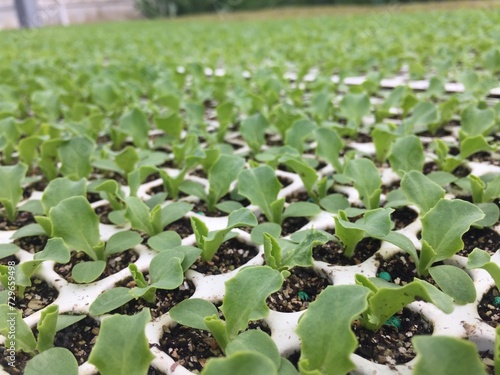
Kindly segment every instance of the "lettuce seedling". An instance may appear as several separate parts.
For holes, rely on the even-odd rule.
[[[277,178],[273,169],[266,165],[262,165],[255,168],[244,170],[238,175],[238,193],[243,196],[249,199],[252,204],[258,206],[266,217],[268,221],[279,224],[287,217],[304,217],[313,216],[319,214],[321,210],[318,205],[307,202],[297,202],[290,204],[284,211],[285,198],[277,199],[282,186]]]
[[[107,256],[132,248],[142,242],[141,236],[137,233],[130,231],[124,231],[113,234],[106,243],[100,240],[99,223],[99,218],[85,198],[80,196],[77,196],[65,199],[55,206],[50,209],[48,223],[50,238],[59,237],[65,242],[68,247],[77,251],[83,251],[94,261],[79,263],[73,269],[73,277],[78,282],[89,282],[95,280],[105,269]]]
[[[14,309],[7,305],[0,305],[0,333],[7,339],[5,347],[14,346],[16,352],[22,351],[33,356],[26,365],[25,374],[32,375],[43,373],[66,374],[76,375],[78,372],[78,364],[71,351],[65,348],[54,348],[53,344],[55,335],[59,331],[85,318],[85,315],[58,315],[59,309],[57,305],[51,305],[42,310],[40,318],[37,324],[37,328],[38,334],[36,338],[27,323],[23,320],[21,311]],[[15,336],[11,330],[11,320],[15,318]],[[50,372],[44,360],[50,360]]]
[[[462,142],[464,138],[475,137],[482,135],[483,136],[488,136],[495,126],[495,113],[493,109],[487,107],[485,108],[480,108],[477,104],[473,103],[463,110],[461,114],[461,125],[459,134],[459,138]]]
[[[258,320],[264,318],[270,313],[265,301],[271,294],[279,290],[283,282],[283,275],[278,271],[266,266],[250,266],[242,269],[232,278],[225,283],[225,294],[221,308],[225,320],[220,319],[217,308],[211,302],[201,299],[187,299],[172,308],[169,313],[172,319],[180,324],[198,329],[207,330],[211,332],[224,353],[232,341],[236,339],[239,333],[247,328],[250,321]]]
[[[341,113],[348,119],[347,128],[357,131],[361,123],[363,117],[369,115],[370,111],[370,101],[368,96],[364,93],[349,93],[344,96],[340,102],[339,105]]]
[[[402,189],[408,200],[416,205],[421,210],[422,233],[420,259],[413,255],[417,268],[418,275],[427,275],[429,269],[433,263],[447,259],[463,248],[464,244],[461,238],[464,233],[469,230],[470,226],[483,219],[485,215],[481,209],[473,204],[459,199],[449,200],[443,199],[445,192],[441,187],[419,172],[411,171],[404,176],[401,183]],[[447,223],[444,228],[442,223]],[[404,247],[403,250],[409,251]]]
[[[178,220],[191,210],[192,205],[185,202],[173,202],[164,207],[160,204],[156,204],[152,207],[150,207],[140,199],[136,197],[125,197],[126,206],[125,217],[130,223],[133,228],[152,236],[161,233],[166,226]]]
[[[377,208],[379,207],[382,181],[378,169],[370,159],[364,158],[360,158],[347,161],[343,174],[348,178],[353,181],[354,187],[358,192],[360,199],[368,210]]]
[[[413,374],[418,375],[425,375],[431,373],[453,375],[451,374],[463,375],[474,374],[483,375],[487,375],[486,367],[479,356],[476,345],[468,340],[446,336],[416,336],[411,340],[417,354]]]
[[[149,272],[150,283],[149,283],[135,264],[130,264],[129,269],[134,280],[137,286],[131,289],[124,287],[116,287],[106,291],[99,295],[91,305],[89,311],[91,315],[96,316],[104,314],[118,308],[134,299],[142,298],[149,303],[156,303],[156,289],[169,290],[173,290],[179,287],[183,283],[184,277],[184,273],[196,260],[200,254],[200,250],[191,246],[179,246],[163,251],[154,256],[150,263]]]
[[[269,375],[298,375],[297,371],[291,363],[285,358],[281,356],[274,342],[268,334],[260,330],[250,330],[241,333],[226,346],[226,358],[210,358],[202,372],[205,375],[237,374],[242,375],[264,374]]]
[[[389,156],[389,163],[393,171],[402,176],[405,172],[413,170],[422,171],[425,163],[425,157],[422,143],[418,137],[414,135],[407,135],[396,140],[392,146],[391,152]]]
[[[22,181],[25,177],[28,168],[25,164],[20,163],[13,166],[0,166],[0,203],[4,209],[4,216],[10,221],[15,221],[17,214],[17,205],[22,198]]]
[[[187,180],[181,183],[179,187],[184,193],[194,195],[206,202],[208,211],[210,212],[214,212],[217,204],[221,198],[229,192],[231,185],[236,179],[243,168],[245,163],[244,159],[236,156],[222,154],[217,159],[210,167],[208,170],[208,183],[209,181],[208,193],[205,192],[204,186],[196,182]]]
[[[496,263],[491,261],[491,257],[487,252],[476,247],[468,256],[467,263],[467,268],[472,269],[483,269],[487,271],[493,279],[497,288],[500,288],[500,266]]]
[[[351,329],[352,321],[360,316],[360,323],[365,327],[372,330],[377,330],[395,313],[403,307],[419,298],[432,302],[446,313],[453,311],[452,299],[427,282],[416,279],[412,282],[404,286],[398,286],[377,278],[367,278],[359,273],[356,278],[357,285],[350,285],[328,286],[309,307],[299,321],[296,331],[302,342],[301,356],[299,362],[299,369],[301,373],[343,375],[356,367],[350,358],[357,346],[357,340]],[[319,320],[322,324],[318,325]]]
[[[447,144],[440,139],[435,139],[434,144],[436,156],[436,162],[440,170],[447,172],[452,172],[466,160],[467,158],[475,153],[482,151],[493,151],[494,149],[486,140],[482,134],[480,134],[473,136],[467,136],[461,139],[459,146],[460,152],[459,154],[455,156],[449,154],[449,148]]]
[[[333,129],[320,127],[314,130],[313,134],[317,144],[315,151],[317,157],[321,158],[325,160],[332,165],[337,173],[341,173],[343,170],[343,164],[340,160],[340,154],[344,148],[344,144],[341,138],[337,132]]]
[[[88,177],[92,171],[91,158],[95,148],[95,143],[86,137],[80,136],[62,142],[59,146],[58,151],[61,164],[59,171],[62,175],[72,180],[78,180],[82,178],[88,178]]]
[[[331,239],[322,232],[311,230],[300,243],[295,243],[289,242],[280,244],[278,240],[268,233],[264,233],[264,257],[267,265],[283,273],[286,278],[291,273],[288,271],[297,266],[306,267],[312,267],[314,264],[314,260],[312,254],[312,250],[314,246],[323,244],[329,241]]]
[[[384,123],[382,124],[378,124],[373,127],[370,134],[372,138],[375,148],[377,162],[381,163],[385,162],[390,153],[393,141],[397,138],[396,125],[390,123],[388,124]]]
[[[150,352],[149,343],[145,333],[147,323],[151,320],[149,309],[145,309],[139,313],[131,316],[115,315],[103,319],[97,340],[90,354],[88,361],[97,367],[99,371],[102,375],[128,374],[131,375],[141,375],[146,374],[151,362],[156,357]]]
[[[190,218],[192,227],[196,238],[196,243],[199,249],[201,249],[201,257],[203,261],[211,261],[218,250],[222,243],[233,237],[231,230],[238,227],[248,226],[253,227],[257,225],[257,220],[252,211],[246,208],[242,208],[232,212],[229,216],[227,227],[223,229],[209,232],[208,228],[204,222],[198,218],[193,216]]]
[[[258,153],[263,145],[265,144],[265,133],[269,125],[267,120],[261,113],[257,113],[242,121],[239,129],[241,134],[243,138],[254,154]]]
[[[311,121],[308,119],[301,119],[294,122],[290,128],[286,131],[286,135],[284,141],[285,145],[293,148],[302,154],[305,148],[305,142],[312,136],[313,132],[317,127],[316,123]]]

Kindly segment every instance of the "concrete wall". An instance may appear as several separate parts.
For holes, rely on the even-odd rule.
[[[38,8],[38,12],[37,16],[42,25],[53,25],[69,23],[71,24],[93,22],[107,20],[114,20],[133,19],[141,16],[134,6],[134,0],[37,0]],[[19,26],[14,4],[14,0],[0,0],[0,29],[16,28]]]

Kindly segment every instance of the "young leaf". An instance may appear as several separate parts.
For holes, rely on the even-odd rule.
[[[354,188],[358,191],[360,198],[367,209],[374,209],[379,207],[381,188],[382,183],[379,171],[371,160],[364,158],[349,160],[346,165],[344,172],[344,174],[354,182]]]
[[[125,213],[125,217],[129,220],[133,228],[144,232],[150,235],[156,234],[155,229],[150,211],[148,206],[140,199],[136,197],[126,197],[125,199],[127,206]]]
[[[193,204],[185,202],[174,202],[169,204],[162,208],[161,213],[161,224],[162,228],[163,228],[172,223],[180,219],[193,208]]]
[[[92,171],[92,166],[90,162],[90,159],[93,153],[95,146],[94,142],[85,137],[76,137],[64,142],[59,146],[59,151],[61,163],[60,172],[66,177],[72,180],[77,180],[88,177]]]
[[[445,336],[415,336],[412,340],[417,355],[413,373],[416,375],[439,374],[448,375],[467,375],[472,374],[483,375],[487,374],[486,369],[479,356],[475,344],[466,340]]]
[[[56,206],[51,208],[49,214],[50,221],[52,225],[52,237],[61,237],[69,247],[78,251],[83,251],[93,259],[97,261],[97,256],[94,247],[99,244],[100,239],[99,226],[99,218],[85,198],[81,196],[77,196],[63,200]]]
[[[456,303],[459,304],[473,303],[476,298],[476,290],[473,282],[470,276],[463,270],[457,267],[449,265],[433,266],[429,269],[429,273],[441,290],[453,298]]]
[[[308,308],[299,321],[296,331],[302,342],[301,355],[298,366],[301,373],[306,374],[319,374],[344,375],[356,367],[349,357],[357,347],[357,340],[351,329],[352,321],[368,307],[367,299],[370,292],[367,288],[357,285],[341,285],[339,286],[328,286]]]
[[[182,245],[182,240],[178,233],[174,231],[165,231],[149,238],[148,241],[148,245],[154,250],[159,252],[169,250]]]
[[[374,293],[369,298],[368,302],[369,306],[362,316],[361,321],[364,327],[373,330],[377,330],[393,315],[403,307],[419,298],[432,303],[447,314],[454,310],[452,298],[427,282],[416,278],[411,282],[403,286],[397,285],[378,278],[368,278],[361,274],[356,274],[355,278],[356,283],[364,286],[370,289]]]
[[[343,168],[339,158],[344,145],[341,138],[335,130],[326,128],[317,128],[313,133],[317,143],[316,151],[316,155],[320,158],[322,158],[332,165],[337,173],[341,173]]]
[[[17,351],[23,351],[26,353],[34,353],[37,344],[35,338],[31,329],[23,319],[21,311],[13,309],[6,304],[2,304],[0,307],[0,333],[7,338],[9,337],[9,330],[11,326],[11,321],[15,319],[15,331],[16,335],[15,340],[6,342],[7,346],[15,345]]]
[[[148,340],[145,333],[145,326],[149,322],[151,317],[148,309],[146,309],[133,316],[113,315],[103,320],[97,340],[89,356],[88,362],[96,366],[102,375],[114,375],[118,374],[139,375],[146,373],[150,363],[155,357],[150,351]]]
[[[139,156],[136,150],[130,146],[125,147],[120,153],[115,156],[114,160],[117,166],[126,174],[132,172],[135,168],[136,164],[139,160]]]
[[[462,112],[461,117],[461,134],[468,136],[474,136],[482,134],[486,136],[488,134],[495,124],[495,114],[493,110],[489,108],[483,109],[478,108],[475,104],[471,104]]]
[[[122,231],[114,234],[107,240],[105,251],[105,255],[107,256],[127,250],[132,248],[136,246],[142,242],[142,238],[137,232],[129,231]]]
[[[342,194],[334,193],[336,194],[331,194],[321,199],[319,203],[322,208],[331,213],[336,213],[340,210],[344,210],[350,206],[348,200]]]
[[[265,117],[261,113],[257,113],[242,121],[240,127],[240,131],[243,138],[253,152],[254,153],[258,153],[260,149],[265,142],[265,132],[269,125]]]
[[[72,276],[74,280],[78,283],[89,283],[97,279],[103,272],[106,266],[106,262],[102,260],[96,261],[81,262],[75,265],[72,270]]]
[[[424,272],[432,263],[449,258],[458,251],[463,248],[464,244],[461,238],[464,233],[468,230],[473,223],[483,218],[484,214],[480,208],[468,202],[459,199],[451,200],[441,199],[434,208],[428,211],[426,215],[421,218],[422,224],[422,246],[420,267],[419,272]],[[446,227],[442,226],[443,221],[447,223]]]
[[[170,309],[169,312],[170,317],[175,321],[180,324],[190,327],[203,330],[209,330],[205,323],[205,318],[218,314],[217,308],[210,302],[202,299],[192,298],[180,302],[180,303]]]
[[[28,167],[23,164],[17,164],[13,166],[0,166],[0,204],[3,205],[7,219],[11,221],[15,220],[17,213],[16,206],[22,198],[22,181],[26,174]]]
[[[487,252],[476,247],[469,255],[467,261],[467,268],[472,269],[482,268],[488,272],[493,279],[497,288],[500,287],[500,267],[497,263],[490,261],[491,257]]]
[[[38,337],[36,349],[38,352],[42,352],[51,348],[54,346],[54,340],[56,332],[56,327],[58,316],[59,309],[57,305],[51,305],[46,308],[42,310],[40,319],[37,325]]]
[[[129,293],[130,288],[120,287],[116,287],[101,293],[91,305],[89,309],[89,313],[94,316],[102,315],[122,306],[130,301],[135,298]]]
[[[282,187],[281,184],[277,178],[273,169],[267,165],[263,165],[252,169],[243,170],[238,177],[238,193],[249,199],[251,203],[259,207],[270,222],[281,224],[281,211],[277,214],[279,208],[276,203],[278,198],[278,194]],[[276,206],[272,206],[274,202]]]
[[[251,232],[251,241],[258,245],[263,245],[265,240],[264,235],[266,233],[270,234],[273,237],[278,238],[281,234],[281,225],[274,223],[263,223],[254,227]]]
[[[408,200],[419,208],[421,216],[425,215],[428,211],[436,205],[440,199],[444,198],[445,194],[445,190],[435,183],[430,180],[427,176],[418,171],[408,171],[403,177],[401,181],[401,188]]]
[[[340,109],[343,115],[352,123],[354,127],[358,127],[360,124],[363,117],[368,115],[370,111],[370,101],[367,95],[364,93],[356,94],[350,93],[345,95],[340,102]]]
[[[321,213],[321,210],[318,205],[308,202],[292,202],[284,211],[282,217],[284,219],[288,217],[309,217],[317,215]]]
[[[278,371],[274,363],[266,356],[257,352],[245,351],[235,353],[231,356],[222,358],[212,358],[208,361],[206,366],[203,371],[203,375],[232,375],[236,374],[241,375],[253,375],[257,374],[278,375]]]
[[[261,319],[268,315],[269,309],[265,302],[269,295],[279,290],[283,282],[283,276],[277,271],[265,266],[258,266],[254,267],[246,267],[242,269],[232,278],[225,283],[226,290],[222,306],[220,308],[224,315],[226,322],[226,328],[229,340],[234,339],[240,331],[246,329],[249,321]],[[248,285],[259,285],[255,288],[249,288]]]
[[[135,146],[142,148],[147,148],[149,126],[147,118],[141,110],[136,108],[133,108],[121,117],[119,128],[129,134],[132,138]]]
[[[302,119],[294,122],[291,127],[287,130],[284,142],[285,144],[294,148],[300,153],[302,153],[304,146],[304,141],[313,131],[317,126],[315,123],[307,119]]]
[[[424,152],[422,143],[418,137],[414,135],[410,135],[396,139],[392,147],[391,155],[389,157],[389,162],[393,171],[401,175],[408,171],[422,171],[425,160]]]
[[[64,177],[65,178],[57,178],[51,181],[50,182],[45,189],[42,196],[41,201],[45,213],[48,215],[51,208],[55,206],[64,199],[69,198],[75,196],[86,196],[86,180],[83,178],[77,181],[73,181],[68,178]]]
[[[232,182],[235,181],[245,162],[242,158],[230,155],[221,155],[209,170],[209,191],[208,195],[207,206],[210,212],[215,211],[215,206],[222,197],[228,193]]]
[[[26,365],[24,375],[38,375],[42,374],[61,375],[78,375],[78,363],[71,351],[65,348],[58,347],[54,347],[43,352],[37,355],[28,361]]]
[[[386,160],[391,150],[392,142],[398,137],[395,133],[396,126],[392,124],[378,124],[371,130],[371,135],[375,147],[377,160],[381,163]]]

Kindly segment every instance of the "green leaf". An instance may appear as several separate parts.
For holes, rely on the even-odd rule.
[[[56,332],[56,327],[58,316],[59,309],[57,305],[51,305],[46,308],[42,310],[40,319],[37,325],[38,337],[36,349],[38,352],[42,352],[51,348],[54,346],[54,340]]]
[[[418,375],[438,374],[447,375],[467,375],[472,374],[483,375],[487,374],[485,366],[482,362],[478,354],[476,345],[469,341],[452,337],[444,336],[416,336],[412,340],[417,355],[413,374]]]
[[[2,259],[8,257],[17,253],[20,249],[18,246],[10,243],[8,244],[0,244],[0,259]]]
[[[139,161],[139,156],[136,150],[130,146],[126,146],[120,153],[115,156],[114,160],[117,166],[124,171],[125,174],[132,172],[135,168],[136,163]]]
[[[481,134],[486,136],[495,125],[495,114],[493,110],[489,108],[483,109],[478,108],[475,104],[471,104],[462,112],[461,117],[461,130],[462,134],[473,137]]]
[[[45,213],[48,214],[51,208],[56,206],[60,202],[65,199],[75,196],[81,196],[86,197],[86,180],[83,178],[77,181],[73,181],[68,178],[64,177],[65,178],[57,178],[51,181],[50,182],[45,189],[42,196],[41,201]]]
[[[241,208],[243,208],[243,206],[240,202],[234,201],[224,201],[222,202],[217,204],[215,207],[219,210],[226,213],[230,213]]]
[[[313,266],[312,248],[317,245],[323,244],[329,241],[331,239],[321,232],[313,230],[307,234],[305,238],[296,246],[292,249],[288,249],[286,248],[282,249],[281,258],[279,262],[281,266],[280,269],[290,269],[296,266],[309,267]]]
[[[193,208],[192,204],[185,202],[174,202],[169,204],[162,208],[162,221],[161,225],[164,227],[180,219]]]
[[[133,228],[144,232],[150,235],[156,234],[155,229],[152,223],[152,219],[149,208],[142,200],[136,197],[126,197],[125,199],[127,207],[125,212],[125,216],[131,224]]]
[[[357,340],[351,329],[352,321],[357,317],[368,307],[367,298],[370,292],[367,288],[357,285],[340,285],[338,286],[328,286],[308,308],[299,321],[296,331],[302,341],[301,354],[298,366],[301,374],[315,374],[343,375],[356,368],[355,364],[350,360],[350,356],[357,347]]]
[[[78,283],[89,283],[95,280],[103,273],[106,266],[106,262],[102,260],[96,261],[81,262],[75,265],[72,270],[72,276],[74,280]]]
[[[267,233],[276,238],[280,237],[281,231],[281,225],[274,223],[263,223],[254,227],[251,232],[251,240],[258,245],[263,245],[265,240],[264,238],[264,234]]]
[[[356,124],[356,126],[359,126],[363,117],[369,115],[370,111],[370,101],[367,95],[364,93],[357,94],[349,93],[343,97],[339,104],[342,114],[349,120]]]
[[[7,219],[11,221],[14,221],[17,214],[16,206],[22,198],[22,190],[21,185],[28,169],[26,165],[22,164],[17,164],[13,166],[0,166],[0,203],[4,206]]]
[[[394,130],[396,129],[395,125],[389,124],[377,124],[372,130],[370,135],[372,137],[376,152],[376,158],[380,163],[384,162],[387,158],[391,150],[392,143],[397,136]]]
[[[33,333],[28,325],[23,319],[21,311],[15,309],[14,307],[5,304],[0,306],[0,334],[1,334],[8,339],[5,343],[6,347],[10,347],[11,345],[15,345],[16,351],[23,351],[26,353],[34,353],[37,344]],[[11,323],[9,319],[15,320],[15,337],[13,340],[9,335]]]
[[[482,134],[477,135],[472,137],[465,137],[460,143],[460,156],[463,160],[474,154],[478,152],[483,151],[487,152],[490,151],[494,151],[494,147],[491,146],[486,140]]]
[[[177,232],[171,231],[164,231],[148,239],[148,245],[153,249],[158,252],[165,251],[172,249],[178,246],[181,246],[182,242],[181,238]]]
[[[239,332],[246,329],[249,321],[262,319],[268,315],[269,309],[265,302],[269,295],[279,290],[283,282],[283,277],[280,272],[266,266],[258,266],[254,267],[246,267],[242,269],[232,278],[225,283],[226,290],[222,306],[220,308],[224,315],[226,323],[226,329],[230,340],[236,337]],[[248,288],[249,284],[255,287]]]
[[[312,198],[317,198],[317,193],[313,190],[319,178],[314,168],[310,167],[306,162],[299,157],[295,157],[286,155],[279,159],[280,163],[283,163],[297,174],[298,174],[305,188],[308,193]]]
[[[91,352],[89,357],[88,362],[96,366],[102,375],[115,375],[119,374],[136,375],[142,375],[146,373],[150,363],[155,357],[150,351],[148,340],[145,333],[145,326],[149,322],[151,317],[148,308],[133,316],[113,315],[103,320],[96,343]],[[120,346],[115,344],[120,342]]]
[[[283,215],[283,219],[290,217],[309,217],[317,215],[321,213],[321,210],[319,206],[313,203],[307,202],[293,202],[284,210]]]
[[[192,195],[198,197],[203,200],[206,201],[208,200],[208,196],[205,190],[205,186],[201,183],[189,180],[184,180],[179,186],[179,190],[188,195]]]
[[[461,238],[464,233],[468,230],[473,223],[483,218],[484,214],[480,208],[468,202],[459,199],[451,200],[441,199],[434,208],[430,210],[421,218],[422,224],[422,240],[428,244],[436,254],[432,259],[435,262],[449,258],[458,251],[463,248],[464,244]],[[431,266],[420,263],[421,267],[426,267]],[[422,257],[425,251],[425,246],[422,247]],[[442,224],[444,222],[448,223],[444,228]]]
[[[221,155],[209,170],[209,190],[207,203],[209,211],[213,211],[218,201],[229,192],[230,186],[233,181],[235,181],[239,173],[242,169],[245,163],[244,159],[230,155]]]
[[[454,308],[452,298],[427,282],[416,278],[411,282],[403,286],[399,286],[395,284],[387,282],[379,278],[368,278],[361,274],[356,274],[355,278],[356,283],[369,288],[374,294],[369,297],[369,308],[363,313],[362,320],[363,327],[373,330],[377,330],[393,315],[405,306],[414,301],[418,298],[428,302],[431,302],[444,312],[448,313],[452,312]]]
[[[142,148],[147,148],[148,136],[148,131],[150,128],[147,118],[141,110],[136,108],[134,108],[127,112],[121,117],[119,126],[121,130],[122,130],[129,134],[132,138],[135,146]]]
[[[350,206],[350,205],[347,199],[342,194],[334,193],[336,194],[331,194],[321,199],[319,203],[322,208],[331,213],[336,213],[340,210],[344,210]]]
[[[337,173],[341,173],[343,168],[341,163],[339,159],[340,153],[343,149],[344,145],[341,138],[335,130],[326,128],[318,128],[313,132],[314,136],[317,143],[317,146],[315,151],[317,156],[324,159],[333,166]]]
[[[265,132],[269,125],[265,117],[261,113],[257,113],[242,121],[240,127],[240,132],[243,138],[250,148],[254,153],[258,153],[260,149],[265,142]]]
[[[183,283],[184,271],[182,267],[182,261],[184,257],[184,253],[182,251],[178,251],[170,250],[172,251],[161,252],[154,256],[150,264],[149,270],[151,282],[151,286],[154,286],[159,289],[173,290]]]
[[[491,261],[491,257],[487,252],[476,247],[469,255],[467,261],[467,268],[472,269],[482,268],[488,272],[493,279],[497,288],[500,286],[500,266],[496,263]]]
[[[70,250],[69,249],[61,238],[50,238],[45,246],[42,251],[39,252],[34,255],[34,260],[51,260],[57,263],[64,264],[69,262],[71,258]]]
[[[181,117],[176,113],[173,113],[168,116],[162,117],[155,117],[154,120],[157,128],[163,130],[167,136],[172,138],[174,140],[179,140],[183,129],[183,121]],[[174,107],[178,107],[178,104],[175,104]],[[178,101],[177,97],[173,99]],[[174,109],[174,112],[178,111]]]
[[[88,316],[86,315],[69,315],[61,314],[63,315],[58,315],[57,320],[56,328],[56,332],[58,332],[82,320],[86,318]]]
[[[269,358],[278,369],[281,364],[281,359],[279,351],[274,342],[268,334],[260,330],[250,330],[244,332],[239,335],[227,345],[225,352],[226,356],[229,357],[239,352],[243,352],[247,351],[259,353]]]
[[[208,330],[204,320],[205,318],[218,314],[218,309],[210,302],[202,299],[192,298],[180,302],[180,303],[170,309],[169,312],[170,317],[175,321],[180,324],[197,329]]]
[[[102,315],[111,311],[125,304],[135,298],[129,293],[130,289],[123,287],[116,287],[106,291],[99,295],[96,299],[91,305],[89,311],[92,316]]]
[[[419,208],[421,216],[425,215],[432,208],[445,196],[445,190],[419,171],[408,171],[403,177],[401,181],[401,187],[407,199]]]
[[[278,375],[278,371],[274,363],[266,356],[256,352],[244,351],[242,352],[238,352],[229,357],[221,358],[213,358],[208,361],[206,366],[203,371],[203,375],[232,375],[236,374],[241,375],[253,375],[257,374]]]
[[[106,244],[105,253],[106,256],[124,251],[132,248],[136,246],[142,242],[142,238],[137,232],[129,231],[122,231],[114,234],[109,238]]]
[[[339,238],[345,246],[344,255],[349,258],[352,257],[357,244],[359,243],[364,236],[364,231],[358,228],[349,226],[348,224],[349,222],[346,215],[345,211],[339,210],[338,216],[334,216],[335,230],[335,236]]]
[[[257,206],[261,209],[268,220],[276,223],[281,224],[281,217],[275,217],[276,215],[271,206],[278,198],[278,194],[282,186],[277,178],[273,169],[267,165],[263,165],[252,169],[243,170],[239,175],[238,180],[238,193],[249,199],[252,204]]]
[[[291,127],[287,130],[284,142],[286,146],[287,145],[292,147],[298,151],[302,152],[304,148],[304,139],[311,135],[313,131],[318,126],[313,122],[306,119],[302,119],[294,122]]]
[[[425,131],[429,128],[429,126],[439,121],[439,116],[436,105],[432,103],[424,102],[419,102],[415,107],[411,116],[405,123],[409,125],[413,131],[413,132],[417,133]]]
[[[473,303],[476,298],[476,291],[471,277],[463,270],[457,267],[449,265],[433,266],[429,269],[429,273],[443,292],[444,292],[454,299],[457,304]]]
[[[485,215],[483,219],[477,221],[473,224],[474,226],[489,227],[494,226],[499,219],[500,215],[500,208],[494,203],[491,202],[487,203],[480,203],[476,205],[482,210]]]
[[[38,354],[27,362],[24,374],[27,375],[38,375],[42,374],[61,375],[78,375],[78,363],[71,351],[65,348],[55,347]]]
[[[97,257],[94,248],[100,242],[99,223],[99,218],[90,205],[86,198],[79,196],[64,199],[56,206],[51,208],[49,214],[50,221],[52,225],[52,237],[61,237],[70,248],[79,251],[83,251],[93,259],[97,261]]]
[[[392,147],[391,155],[389,157],[389,162],[393,170],[400,175],[402,175],[406,172],[415,170],[416,171],[422,171],[425,161],[425,157],[422,143],[418,137],[414,135],[409,135],[397,139]]]
[[[92,171],[92,166],[90,162],[90,159],[94,151],[95,145],[92,141],[85,137],[76,137],[62,143],[59,148],[61,163],[60,171],[62,175],[72,180],[77,180],[88,177]]]
[[[344,174],[354,182],[354,187],[358,192],[361,200],[367,209],[371,209],[378,208],[380,199],[381,187],[382,183],[379,171],[371,160],[364,158],[349,160],[346,165],[344,172]]]

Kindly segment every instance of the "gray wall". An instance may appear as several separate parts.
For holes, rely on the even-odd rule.
[[[70,24],[93,22],[108,20],[116,20],[131,19],[140,17],[139,13],[134,7],[134,0],[37,0],[39,12],[38,17],[43,25],[52,25],[63,24],[66,17]],[[18,28],[18,21],[14,6],[14,0],[0,0],[0,29]],[[66,13],[61,5],[65,3]]]

